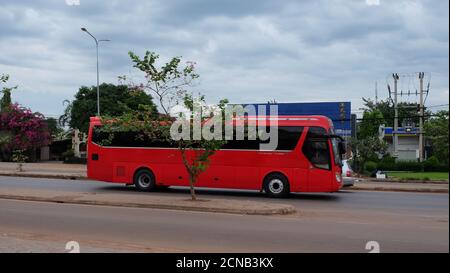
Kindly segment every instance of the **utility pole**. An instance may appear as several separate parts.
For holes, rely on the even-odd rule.
[[[398,156],[398,103],[397,99],[398,89],[397,91],[398,85],[399,76],[396,72],[394,75],[393,73],[394,83],[394,122],[393,139],[394,153],[394,157],[397,158]]]
[[[424,91],[424,84],[425,72],[418,72],[420,73],[404,74],[400,77],[407,77],[415,79],[418,74],[420,82],[420,90],[416,90],[412,95],[419,95],[419,102],[418,104],[419,108],[417,109],[419,120],[419,153],[418,157],[420,162],[423,162],[425,156],[424,149],[424,121],[425,115],[424,111],[425,107],[424,106],[426,98],[424,98],[425,91],[428,97],[429,87],[430,83],[428,83],[428,89]],[[391,100],[393,101],[395,114],[394,115],[393,142],[394,157],[398,158],[399,154],[398,148],[399,150],[398,128],[399,118],[398,99],[398,95],[402,96],[404,95],[409,96],[411,95],[410,91],[406,92],[408,93],[398,92],[398,82],[400,78],[399,73],[393,73],[392,76],[394,80],[394,91],[392,92],[388,83],[388,89]],[[394,97],[392,100],[392,93]]]
[[[424,106],[423,95],[424,91],[423,88],[424,72],[419,72],[420,88],[420,101],[419,116],[420,114],[419,121],[419,162],[423,162],[424,157],[423,146],[424,148],[423,137],[423,133],[424,113]]]
[[[377,106],[378,102],[378,89],[377,80],[375,83],[375,103]]]

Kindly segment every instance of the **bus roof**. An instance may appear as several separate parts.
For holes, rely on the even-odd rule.
[[[259,124],[261,123],[269,125],[275,123],[279,126],[316,126],[323,127],[327,129],[332,127],[332,122],[329,118],[325,116],[315,115],[292,115],[290,116],[253,116],[237,117],[233,119],[236,123],[236,125],[243,123],[241,122],[248,123],[254,123]]]
[[[333,123],[328,117],[319,115],[293,115],[289,116],[242,116],[233,118],[233,123],[236,125],[241,125],[245,123],[264,125],[270,125],[275,123],[278,126],[315,126],[322,127],[328,129],[333,127]],[[91,125],[101,125],[101,118],[97,116],[89,118]]]

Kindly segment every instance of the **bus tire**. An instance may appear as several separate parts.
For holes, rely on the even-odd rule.
[[[286,197],[290,192],[290,190],[289,183],[287,179],[284,175],[276,173],[267,176],[264,181],[264,190],[266,194],[270,197],[280,198],[282,197]]]
[[[134,178],[134,183],[136,187],[139,191],[152,191],[155,187],[155,177],[153,173],[150,170],[146,169],[140,169],[135,173]]]

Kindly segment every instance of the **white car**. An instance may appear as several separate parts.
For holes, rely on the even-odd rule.
[[[343,185],[345,187],[349,187],[354,185],[355,180],[354,173],[350,166],[348,162],[348,160],[343,160],[342,163],[343,164],[342,167]]]

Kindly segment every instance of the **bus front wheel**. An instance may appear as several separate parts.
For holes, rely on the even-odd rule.
[[[146,169],[142,169],[138,171],[137,171],[134,177],[134,183],[137,189],[141,191],[150,191],[154,189],[155,187],[155,178],[153,174],[150,170]]]
[[[283,197],[287,196],[290,192],[289,183],[285,176],[276,173],[267,176],[264,181],[264,190],[266,194],[270,197]]]

